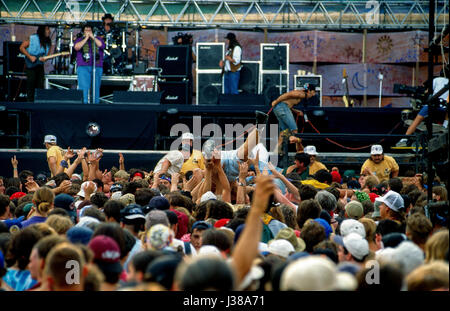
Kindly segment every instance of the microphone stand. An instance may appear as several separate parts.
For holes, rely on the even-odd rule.
[[[277,47],[278,47],[277,51],[278,55],[279,69],[279,93],[281,96],[282,92],[282,59],[281,55],[279,42],[277,42]]]
[[[383,74],[379,73],[378,76],[379,81],[380,79],[379,95],[379,109],[381,106],[382,92],[383,78]]]

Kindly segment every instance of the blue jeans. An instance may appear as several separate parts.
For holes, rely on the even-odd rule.
[[[83,102],[88,105],[88,95],[92,85],[92,78],[93,70],[92,66],[79,66],[77,70],[78,82],[78,89],[83,90]],[[96,67],[96,71],[95,82],[96,86],[95,93],[95,104],[99,104],[100,95],[100,91],[101,79],[103,71],[103,67]]]
[[[292,112],[288,105],[283,102],[281,102],[274,106],[273,111],[278,120],[279,124],[280,130],[281,131],[288,129],[292,131],[293,130],[297,130],[298,128]]]
[[[238,94],[238,88],[240,76],[240,71],[233,72],[229,71],[224,73],[224,94]]]

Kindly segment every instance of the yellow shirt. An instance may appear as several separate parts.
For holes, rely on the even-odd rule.
[[[205,165],[203,156],[201,151],[197,150],[193,150],[192,154],[191,155],[187,161],[183,163],[181,170],[181,173],[185,173],[189,171],[193,171],[195,168],[199,168],[203,170],[205,169]]]
[[[309,165],[309,173],[310,175],[314,175],[317,171],[324,169],[328,171],[328,170],[325,165],[318,161],[314,161],[313,163]]]
[[[301,183],[304,184],[310,185],[318,189],[325,189],[329,187],[329,185],[324,183],[322,183],[314,179],[310,179],[306,180],[302,180]]]
[[[60,163],[63,159],[63,151],[60,147],[55,145],[55,146],[50,147],[47,152],[47,161],[48,163],[48,159],[53,156],[54,157],[56,158],[56,166],[59,167]],[[49,166],[50,171],[51,173],[50,164]],[[66,169],[63,170],[66,171]],[[52,175],[53,177],[53,174]]]
[[[394,158],[390,156],[384,155],[384,160],[382,160],[379,164],[375,164],[371,159],[367,159],[364,163],[361,169],[361,175],[365,168],[367,167],[381,182],[387,180],[389,180],[390,176],[390,174],[394,171],[398,171],[399,167],[397,163]]]

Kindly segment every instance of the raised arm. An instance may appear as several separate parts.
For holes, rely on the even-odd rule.
[[[267,176],[261,175],[256,178],[256,188],[253,197],[251,208],[246,219],[244,229],[236,244],[232,257],[232,263],[235,269],[237,280],[237,284],[240,284],[250,269],[254,260],[258,254],[258,246],[261,239],[262,229],[262,222],[261,218],[268,205],[269,198],[273,193],[275,189],[272,176]]]
[[[213,159],[214,166],[218,176],[218,179],[221,185],[222,189],[222,200],[226,202],[231,203],[231,188],[230,184],[221,164],[221,163],[220,159],[218,155],[218,151],[215,151]]]
[[[236,203],[237,204],[245,204],[246,188],[246,178],[248,174],[248,163],[246,162],[241,162],[237,161],[239,166],[239,179],[237,188]]]
[[[280,179],[286,186],[289,192],[293,194],[297,200],[301,201],[300,192],[299,194],[298,188],[291,183],[286,177],[276,170],[272,163],[270,161],[268,164],[268,167],[272,173],[275,177]]]
[[[11,157],[11,162],[13,170],[13,177],[15,178],[19,178],[18,171],[18,160],[16,159],[16,155],[14,155],[12,159]]]
[[[119,170],[125,170],[124,159],[123,154],[121,153],[119,153]]]

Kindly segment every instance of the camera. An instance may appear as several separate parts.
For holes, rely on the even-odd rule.
[[[414,87],[401,84],[394,84],[394,90],[393,88],[394,93],[409,95],[411,98],[412,96],[411,105],[414,110],[419,110],[421,106],[426,100],[426,94],[427,88],[423,86],[418,86]]]
[[[433,225],[433,226],[437,224],[441,226],[446,227],[448,226],[448,219],[449,203],[450,202],[447,201],[443,202],[434,202],[430,203],[424,207],[425,211],[425,215],[429,218]]]

